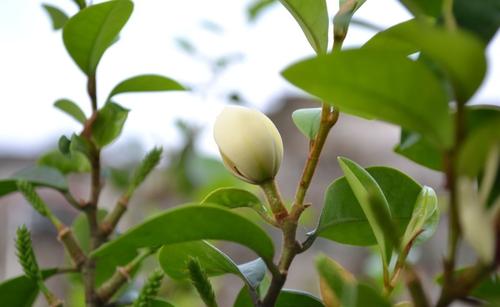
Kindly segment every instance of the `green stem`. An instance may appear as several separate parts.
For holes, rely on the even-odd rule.
[[[100,235],[103,239],[107,237],[115,230],[118,223],[126,211],[128,206],[129,201],[129,197],[126,192],[118,201],[111,212],[104,218],[100,225]]]
[[[145,259],[156,251],[156,249],[147,249],[141,253],[124,267],[118,267],[115,272],[110,279],[103,284],[96,292],[97,300],[100,304],[104,304],[109,301],[116,292],[126,283],[130,280],[130,275],[142,262]]]
[[[443,0],[442,15],[443,13],[444,22],[447,29],[453,31],[457,29],[457,25],[456,20],[453,13],[453,0]]]
[[[275,180],[273,179],[260,184],[260,186],[264,192],[267,199],[269,205],[277,223],[279,224],[288,216],[288,212],[284,204],[278,188]]]

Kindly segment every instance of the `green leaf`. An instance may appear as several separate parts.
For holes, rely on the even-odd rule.
[[[8,279],[0,283],[0,300],[3,306],[31,307],[36,299],[39,291],[37,283],[24,275]],[[42,271],[42,275],[44,279],[46,279],[56,274],[58,269],[46,269]]]
[[[324,307],[324,304],[317,298],[310,294],[306,292],[296,290],[286,289],[282,289],[278,297],[276,302],[275,307]],[[243,287],[240,291],[233,306],[234,307],[254,307],[253,303],[246,287]]]
[[[63,154],[66,155],[70,154],[70,150],[71,140],[70,140],[64,135],[60,137],[58,141],[58,151]]]
[[[360,205],[348,183],[345,177],[341,177],[334,181],[328,188],[325,194],[325,200],[323,209],[317,229],[315,233],[320,236],[340,243],[363,246],[372,245],[377,244],[367,219]],[[398,170],[386,167],[369,167],[366,170],[375,180],[380,187],[386,198],[390,209],[392,220],[396,225],[400,236],[403,234],[412,215],[414,206],[422,187],[412,179]]]
[[[86,156],[79,152],[72,153],[68,155],[63,154],[59,150],[55,150],[47,153],[43,155],[38,159],[37,164],[41,166],[45,166],[53,168],[59,170],[62,174],[77,173],[81,173],[90,172],[91,168],[90,164]]]
[[[97,285],[100,285],[114,274],[117,266],[123,266],[133,259],[136,255],[135,251],[129,251],[129,252],[121,254],[118,259],[105,259],[105,261],[100,260],[96,261],[96,272],[95,277]],[[76,239],[84,252],[88,252],[90,249],[90,234],[88,222],[85,213],[80,213],[73,221],[71,228]],[[108,211],[101,209],[98,212],[98,221],[101,222],[105,217]]]
[[[326,54],[328,47],[328,32],[329,22],[326,1],[322,0],[309,1],[305,0],[279,0],[288,10],[296,20],[301,28],[310,44],[317,54]]]
[[[266,9],[270,8],[273,4],[277,3],[277,0],[253,0],[247,8],[247,12],[248,18],[251,21],[255,21]]]
[[[447,31],[440,27],[435,26],[429,23],[418,20],[411,20],[399,24],[377,34],[365,44],[363,48],[393,51],[392,45],[395,45],[398,50],[403,51],[408,54],[416,51],[420,51],[435,62],[444,71],[454,87],[454,92],[458,101],[465,103],[474,94],[481,84],[485,76],[487,64],[485,54],[485,48],[484,44],[470,34],[460,31]],[[409,49],[403,50],[402,45]],[[451,53],[450,50],[456,50]]]
[[[250,262],[238,266],[225,254],[214,246],[207,242],[203,241],[194,241],[189,242],[166,245],[162,247],[158,255],[159,263],[166,274],[175,279],[186,279],[189,277],[186,268],[189,257],[196,257],[209,277],[213,276],[217,276],[225,274],[233,274],[239,277],[250,287],[255,288],[258,286],[264,277],[266,271],[266,267],[264,263],[260,258]]]
[[[424,137],[418,133],[403,129],[401,133],[400,143],[395,148],[395,152],[402,155],[411,160],[419,164],[438,171],[442,171],[444,166],[443,157],[445,153],[439,147],[434,145]],[[466,106],[466,129],[468,134],[472,134],[477,129],[483,125],[497,118],[500,118],[500,108],[492,105],[473,105],[471,106]]]
[[[60,9],[54,6],[47,4],[42,4],[43,7],[49,16],[51,20],[53,29],[56,30],[63,28],[68,19],[68,16]]]
[[[495,119],[490,120],[471,132],[467,137],[459,153],[458,168],[459,173],[472,177],[476,177],[484,166],[489,152],[492,147],[500,144],[500,116]]]
[[[93,125],[92,130],[92,136],[95,142],[98,147],[102,148],[112,142],[120,135],[128,115],[129,110],[124,108],[117,104],[112,102],[107,102],[103,108],[98,111],[98,115]]]
[[[327,306],[343,306],[347,307],[351,306],[355,306],[356,298],[356,285],[357,283],[353,275],[332,259],[324,255],[320,255],[316,261],[316,267],[320,276],[320,288],[322,297]]]
[[[358,283],[351,274],[338,264],[331,259],[325,256],[320,256],[315,264],[320,275],[321,286],[321,290],[326,306],[361,307],[370,306],[390,307],[392,305],[376,291],[369,286],[362,283]]]
[[[159,75],[151,75],[141,75],[129,78],[116,85],[110,93],[108,97],[108,100],[114,96],[122,93],[139,92],[169,91],[182,91],[187,89],[176,81],[172,79]]]
[[[74,118],[74,119],[83,124],[85,123],[86,119],[85,113],[83,112],[77,104],[70,100],[66,99],[58,99],[54,104],[55,107],[66,113]]]
[[[403,56],[377,50],[345,50],[334,55],[321,56],[303,61],[288,67],[282,74],[289,81],[300,88],[326,101],[330,101],[343,112],[369,118],[376,118],[417,131],[427,136],[437,145],[446,148],[451,145],[452,126],[446,93],[439,80],[423,63],[413,61]]]
[[[36,166],[34,167],[29,167],[17,172],[7,179],[0,180],[0,196],[6,195],[12,192],[17,191],[17,187],[16,182],[19,180],[23,180],[28,182],[35,186],[47,187],[62,191],[68,191],[68,185],[66,180],[64,176],[56,169],[44,166]]]
[[[486,43],[491,41],[500,26],[500,0],[484,0],[480,1],[460,0],[454,0],[453,11],[456,20],[459,26],[474,33]]]
[[[442,8],[443,4],[442,5],[443,0],[400,0],[400,2],[408,8],[410,12],[417,16],[421,13],[430,16],[437,18],[441,15]]]
[[[421,134],[403,129],[402,128],[400,138],[400,143],[394,147],[394,151],[399,154],[421,165],[437,171],[441,171],[443,167],[443,153],[431,143],[424,138]]]
[[[253,208],[257,211],[262,212],[266,212],[267,210],[258,197],[254,194],[246,190],[237,188],[220,188],[213,191],[202,200],[201,204],[210,204],[222,206],[230,209],[241,208],[246,207]]]
[[[292,119],[295,124],[301,133],[303,134],[311,140],[315,138],[319,130],[321,119],[321,108],[307,108],[305,109],[301,109],[297,110],[292,113]]]
[[[87,7],[68,20],[63,30],[63,40],[67,50],[73,59],[83,72],[89,76],[95,75],[98,64],[102,56],[106,50],[114,41],[132,13],[133,7],[133,3],[128,0],[113,0]]]
[[[435,192],[431,187],[424,186],[421,191],[417,199],[414,207],[412,216],[408,224],[402,239],[402,248],[403,248],[414,239],[417,234],[418,236],[416,241],[419,243],[424,241],[430,237],[436,230],[439,219],[439,215],[438,200]],[[425,231],[423,233],[419,234],[421,231]]]
[[[491,108],[485,108],[476,110],[474,117],[469,117],[469,126],[473,126],[473,129],[469,129],[469,132],[463,144],[458,157],[458,169],[459,173],[472,177],[476,177],[483,168],[490,150],[496,145],[500,144],[500,109],[496,107]]]
[[[82,137],[76,134],[73,134],[70,141],[70,146],[69,148],[70,154],[75,154],[80,153],[87,157],[89,157],[90,153],[90,145],[88,141]]]
[[[151,247],[184,242],[207,239],[231,241],[248,247],[264,259],[271,260],[274,255],[274,247],[272,241],[265,231],[249,220],[224,208],[207,205],[192,204],[179,207],[168,210],[132,228],[116,239],[105,244],[91,254],[92,258],[101,259],[119,257],[123,252],[134,251],[143,247]]]
[[[382,190],[374,178],[364,169],[353,161],[339,156],[338,161],[347,181],[363,211],[374,235],[381,252],[382,259],[387,266],[389,264],[393,248],[390,241],[387,237],[387,227],[392,224],[391,214],[388,203]]]

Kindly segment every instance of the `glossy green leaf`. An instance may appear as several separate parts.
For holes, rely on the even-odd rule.
[[[53,168],[59,170],[62,174],[75,173],[81,173],[90,172],[91,168],[90,164],[86,156],[79,152],[72,153],[68,155],[63,154],[59,150],[55,150],[47,153],[43,155],[38,159],[37,164],[41,166],[45,166]]]
[[[328,32],[329,24],[327,6],[325,0],[317,0],[313,1],[303,0],[279,0],[285,6],[295,19],[301,28],[310,44],[317,54],[326,54],[328,47]]]
[[[124,93],[137,92],[144,92],[167,91],[182,91],[187,89],[175,80],[159,75],[151,75],[141,75],[129,78],[116,85],[110,93],[107,99],[109,99],[116,95]]]
[[[461,0],[454,0],[453,11],[456,20],[459,26],[474,33],[486,43],[491,41],[500,26],[500,0],[483,0],[479,1]]]
[[[0,302],[2,302],[2,306],[31,307],[36,299],[38,295],[39,289],[37,283],[23,275],[5,280],[0,284]],[[46,279],[56,274],[58,269],[46,269],[42,271],[42,275],[44,279]]]
[[[413,14],[417,16],[423,14],[437,18],[441,15],[442,8],[442,4],[443,0],[400,0],[400,2],[408,8]]]
[[[92,253],[92,257],[99,259],[118,257],[124,252],[136,250],[143,247],[151,247],[206,239],[231,241],[248,247],[261,257],[269,260],[273,258],[274,252],[273,242],[264,230],[246,218],[223,208],[214,206],[194,204],[174,208],[166,211],[132,228],[116,239],[105,244]]]
[[[365,246],[377,244],[375,238],[364,213],[352,191],[345,177],[341,177],[334,181],[328,188],[325,194],[325,200],[323,209],[317,229],[316,234],[322,237],[345,244]],[[366,170],[375,180],[380,187],[388,202],[393,222],[396,224],[400,236],[403,234],[412,215],[414,206],[422,187],[412,179],[398,170],[386,167],[369,167]]]
[[[47,4],[42,4],[43,7],[49,16],[51,20],[53,29],[56,30],[63,28],[68,19],[68,16],[60,9],[54,6]]]
[[[400,137],[400,143],[394,147],[394,151],[399,154],[419,164],[434,170],[440,171],[443,166],[443,156],[442,152],[420,134],[415,132],[409,131],[402,129]]]
[[[420,134],[413,131],[408,131],[403,129],[401,133],[400,142],[395,148],[395,152],[404,156],[414,162],[437,171],[442,171],[444,166],[443,157],[445,152],[437,146],[433,144]],[[466,126],[467,134],[470,134],[483,125],[497,118],[500,118],[500,108],[492,105],[473,105],[469,106],[466,106]]]
[[[437,77],[422,63],[413,61],[405,57],[378,50],[365,49],[344,51],[331,55],[321,56],[303,61],[288,67],[283,73],[284,77],[289,81],[300,88],[326,101],[330,101],[343,112],[369,118],[376,118],[417,131],[427,136],[437,145],[445,148],[451,145],[452,126],[446,93]]]
[[[307,108],[305,109],[301,109],[297,110],[292,113],[292,119],[295,124],[301,133],[303,134],[311,140],[315,138],[319,130],[321,119],[321,108]]]
[[[55,107],[66,113],[82,124],[86,122],[86,118],[85,114],[77,104],[70,100],[66,99],[58,99],[54,104]]]
[[[436,230],[439,219],[439,213],[438,200],[435,192],[431,187],[424,186],[418,196],[414,207],[412,216],[408,224],[402,239],[402,249],[416,237],[416,243],[422,242],[429,238]],[[423,231],[423,233],[419,232]]]
[[[265,264],[260,258],[250,262],[243,264],[239,266],[231,260],[228,256],[211,244],[205,241],[194,241],[189,242],[166,245],[162,247],[158,255],[159,263],[166,274],[175,279],[187,279],[189,276],[187,269],[187,262],[190,257],[195,257],[203,268],[209,277],[225,274],[234,274],[241,278],[248,285],[253,288],[257,287],[264,277],[266,270]]]
[[[93,125],[92,132],[92,136],[96,144],[101,148],[111,143],[120,135],[128,115],[129,110],[124,108],[117,104],[112,102],[108,102],[103,108],[98,111],[98,115],[96,120]]]
[[[387,237],[387,227],[392,224],[392,219],[388,203],[382,190],[374,178],[363,168],[354,162],[346,158],[338,157],[339,164],[352,191],[363,211],[370,226],[381,252],[382,258],[386,265],[389,264],[393,248],[390,241]]]
[[[312,295],[306,292],[296,290],[286,289],[282,289],[278,297],[275,306],[276,307],[324,307],[323,303],[319,299]],[[254,307],[252,301],[247,289],[245,287],[240,290],[233,307]]]
[[[89,76],[95,75],[98,63],[106,50],[114,41],[132,13],[133,7],[133,3],[128,0],[112,0],[87,7],[68,20],[63,30],[63,40],[67,50],[73,59],[83,72]]]
[[[483,124],[468,135],[459,153],[458,168],[460,173],[472,177],[477,176],[485,164],[488,154],[493,146],[498,146],[500,143],[500,116],[490,120]]]
[[[66,191],[68,189],[68,185],[65,177],[56,169],[44,166],[35,166],[26,168],[17,172],[10,177],[6,179],[0,180],[0,196],[1,196],[17,191],[17,186],[16,182],[19,180],[23,180],[28,182],[35,186],[47,187],[62,191]]]
[[[365,44],[363,48],[370,49],[376,49],[388,51],[393,51],[393,45],[401,52],[408,54],[420,51],[435,62],[444,71],[454,87],[454,92],[461,103],[467,102],[480,86],[484,78],[487,66],[486,61],[484,44],[470,34],[460,31],[447,31],[444,29],[419,20],[411,20],[399,24],[377,34]],[[454,53],[449,51],[454,49]]]
[[[220,188],[213,191],[202,200],[201,204],[212,204],[222,206],[231,209],[247,207],[252,208],[260,212],[266,212],[267,210],[258,197],[254,194],[246,190],[237,188]]]

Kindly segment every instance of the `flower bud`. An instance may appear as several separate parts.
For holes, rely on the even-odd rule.
[[[227,106],[216,119],[214,127],[214,136],[225,165],[229,169],[238,177],[243,180],[253,184],[261,184],[267,181],[274,179],[280,166],[283,156],[283,145],[281,137],[277,129],[270,119],[261,112],[240,106]]]

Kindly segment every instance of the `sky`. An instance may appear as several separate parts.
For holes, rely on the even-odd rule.
[[[291,63],[313,55],[313,51],[295,21],[285,8],[278,4],[269,9],[255,23],[248,22],[245,10],[250,0],[136,0],[132,17],[121,33],[120,40],[107,51],[101,61],[98,72],[98,95],[101,102],[114,85],[129,77],[146,73],[153,73],[168,76],[186,85],[202,87],[202,91],[120,95],[114,100],[131,110],[122,138],[111,146],[117,148],[134,141],[146,150],[156,145],[178,147],[180,136],[174,125],[175,119],[183,119],[204,127],[200,145],[203,151],[216,153],[216,146],[212,138],[213,121],[226,102],[223,94],[236,89],[251,106],[264,111],[272,107],[272,102],[288,94],[304,94],[286,82],[279,73]],[[60,31],[52,31],[49,19],[41,7],[42,2],[30,0],[0,0],[0,147],[0,155],[30,156],[54,146],[62,134],[70,135],[81,128],[79,124],[51,106],[58,98],[69,98],[76,102],[89,114],[90,104],[85,91],[85,77],[65,52]],[[411,17],[396,0],[368,0],[355,17],[386,28]],[[500,104],[498,85],[500,78],[500,58],[492,56],[500,53],[500,39],[498,35],[488,49],[489,69],[485,82],[472,102]],[[213,58],[226,54],[241,54],[242,60],[231,66],[215,79],[206,63],[183,52],[175,41],[179,37],[189,39],[205,57]],[[375,33],[359,26],[352,26],[345,44],[346,48],[360,45]],[[69,0],[48,0],[44,2],[60,7],[69,14],[76,13],[76,6]],[[208,22],[217,24],[220,32],[207,30],[203,25]],[[337,1],[327,0],[331,14],[337,9]]]

